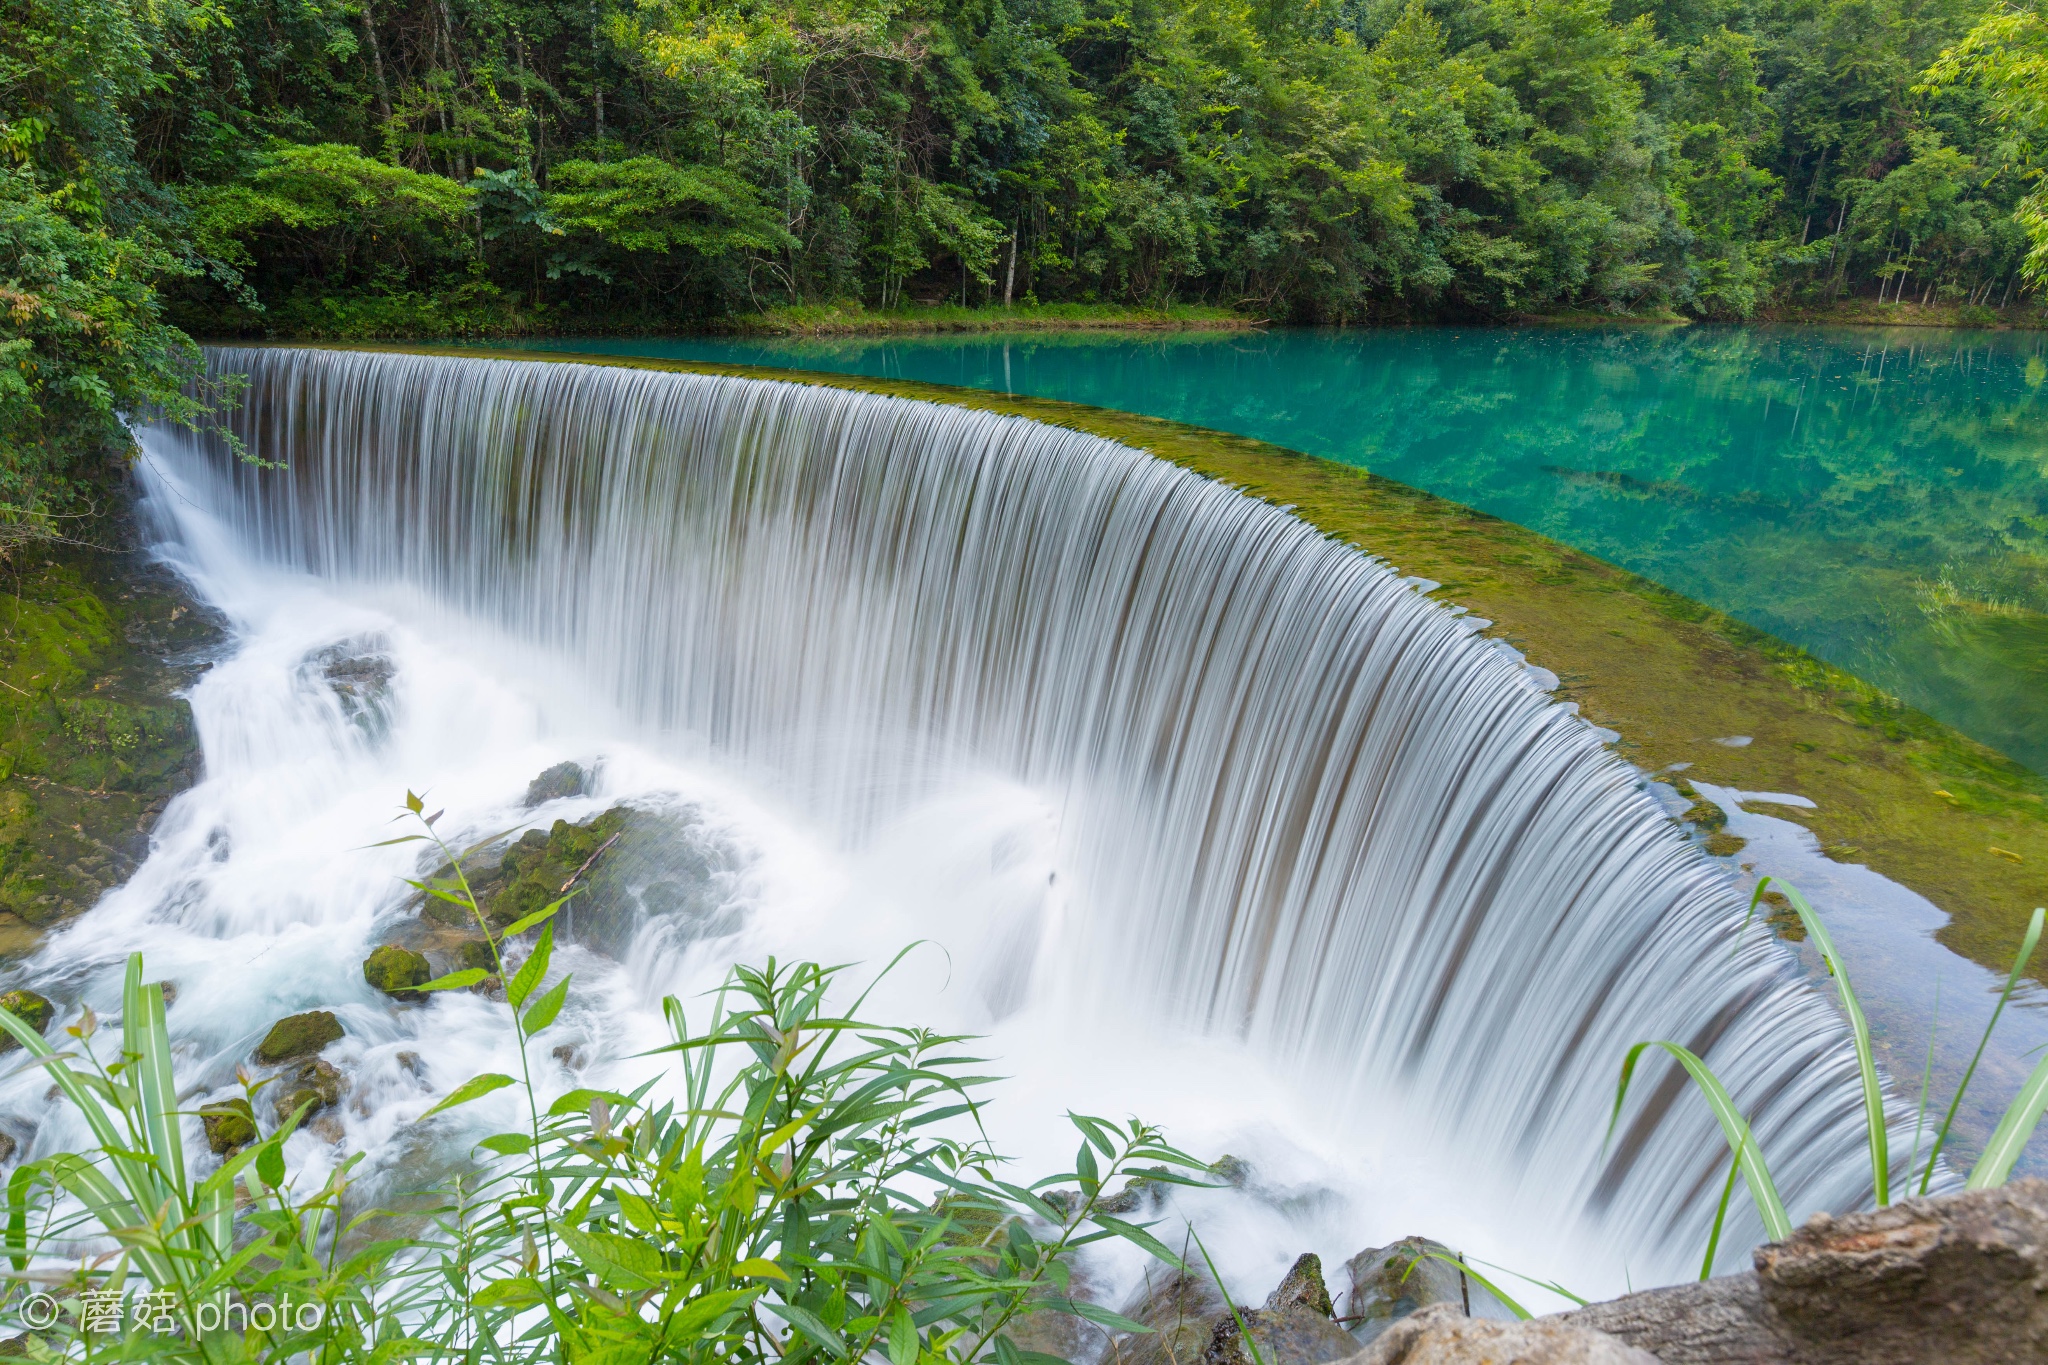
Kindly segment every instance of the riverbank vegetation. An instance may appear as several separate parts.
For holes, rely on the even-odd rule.
[[[475,1075],[410,1120],[421,1143],[443,1150],[424,1189],[376,1188],[358,1172],[361,1153],[306,1181],[287,1167],[286,1145],[342,1088],[291,1090],[285,1076],[343,1032],[327,1014],[328,1031],[267,1057],[275,1029],[228,1097],[193,1108],[174,1077],[167,990],[130,957],[115,1036],[86,1009],[61,1022],[0,1013],[0,1038],[43,1068],[92,1136],[85,1151],[47,1151],[11,1172],[2,1253],[14,1270],[0,1296],[0,1320],[20,1330],[8,1352],[43,1359],[377,1362],[434,1355],[497,1361],[719,1361],[742,1365],[879,1360],[895,1365],[1024,1365],[1045,1320],[1148,1331],[1068,1290],[1074,1251],[1116,1237],[1184,1270],[1138,1212],[1171,1185],[1219,1182],[1142,1122],[1072,1118],[1080,1140],[1072,1169],[1027,1184],[1014,1181],[977,1122],[990,1081],[959,1038],[860,1018],[865,990],[841,1011],[842,970],[798,963],[736,968],[694,1028],[682,1000],[666,1000],[668,1085],[558,1091],[536,1080],[540,1053],[573,985],[553,958],[555,901],[509,926],[491,922],[451,850],[449,874],[414,886],[471,919],[487,950],[485,964],[414,985],[406,1000],[477,988],[502,1001],[521,1056],[520,1075]],[[118,1249],[83,1264],[72,1254],[82,1238]],[[408,793],[413,815],[429,840],[434,818]],[[216,1160],[186,1148],[202,1129]]]
[[[1736,317],[1855,301],[1996,310],[2026,297],[2048,223],[2035,179],[2048,138],[2047,36],[2035,15],[1979,0],[1768,0],[1754,5],[1627,0],[1321,0],[1292,4],[1175,0],[912,0],[576,0],[170,0],[8,0],[0,43],[0,436],[6,455],[0,517],[47,532],[84,500],[80,464],[124,443],[116,414],[161,406],[198,419],[190,335],[450,336],[756,325],[827,315],[901,319],[907,306],[1010,307],[1045,325],[1058,305],[1322,323],[1554,315]]]

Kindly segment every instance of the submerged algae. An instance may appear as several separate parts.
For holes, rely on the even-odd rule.
[[[181,695],[220,638],[220,626],[185,594],[173,575],[136,553],[31,544],[0,567],[0,954],[26,951],[44,930],[89,908],[104,891],[128,878],[147,851],[148,832],[169,799],[197,778],[200,756],[189,707]]]
[[[1947,947],[2001,973],[2009,968],[2032,908],[2048,896],[2048,780],[1782,640],[1645,579],[1509,522],[1370,473],[1245,437],[1115,410],[922,382],[694,361],[407,346],[355,346],[348,349],[609,366],[759,379],[877,393],[1023,417],[1128,444],[1266,501],[1402,570],[1437,583],[1428,594],[1491,621],[1487,630],[1559,676],[1558,696],[1595,724],[1620,734],[1616,752],[1650,773],[1683,769],[1687,776],[1746,791],[1798,793],[1815,808],[1772,810],[1811,829],[1829,856],[1862,864],[1926,897],[1953,917],[1937,936]],[[1751,741],[1737,748],[1719,741],[1740,734]],[[2035,976],[2048,983],[2048,963],[2037,962]]]

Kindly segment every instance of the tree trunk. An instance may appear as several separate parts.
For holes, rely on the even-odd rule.
[[[371,68],[377,92],[378,107],[382,120],[388,124],[392,117],[392,111],[379,41],[369,0],[365,0],[361,13],[361,21],[371,62]]]
[[[1013,223],[1013,230],[1010,240],[1003,295],[1003,306],[1007,311],[1012,305],[1017,252],[1017,228]]]

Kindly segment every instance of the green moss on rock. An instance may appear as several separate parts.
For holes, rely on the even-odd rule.
[[[549,801],[583,795],[588,789],[589,775],[578,763],[566,761],[548,768],[530,783],[525,798],[525,805],[530,808]]]
[[[198,770],[197,738],[182,693],[221,636],[216,622],[193,603],[171,575],[134,554],[73,548],[37,549],[19,555],[0,599],[0,956],[27,952],[44,930],[88,909],[104,891],[126,879],[146,854],[149,830],[169,799],[194,779]]]
[[[277,1021],[258,1047],[256,1054],[257,1060],[266,1064],[274,1064],[315,1054],[344,1036],[344,1031],[333,1013],[326,1011],[309,1011]]]
[[[421,998],[418,991],[411,989],[432,979],[434,974],[428,961],[424,955],[397,945],[386,944],[375,949],[362,964],[365,980],[376,989],[399,1000],[411,1001]]]
[[[601,855],[626,829],[634,813],[628,807],[614,807],[584,824],[574,824],[557,819],[549,831],[530,830],[504,849],[495,868],[472,868],[468,874],[470,885],[491,924],[500,929],[546,907],[594,872]],[[460,907],[430,897],[421,905],[424,917],[456,927],[474,927]],[[443,869],[442,877],[452,876],[452,869]]]
[[[229,1156],[258,1137],[258,1133],[251,1104],[246,1098],[236,1098],[227,1101],[203,1105],[199,1113],[209,1147],[215,1154]]]
[[[36,992],[23,988],[0,994],[0,1009],[5,1009],[40,1034],[46,1030],[54,1014],[54,1007],[50,1001]],[[21,1045],[12,1034],[0,1034],[0,1055],[16,1049]]]

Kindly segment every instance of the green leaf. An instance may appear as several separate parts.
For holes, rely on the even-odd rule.
[[[662,1260],[659,1252],[645,1241],[595,1228],[580,1228],[565,1223],[558,1228],[559,1235],[585,1266],[611,1280],[623,1277],[635,1281],[635,1288],[651,1283],[659,1277],[662,1269]]]
[[[467,989],[488,978],[492,973],[482,968],[466,968],[407,989],[418,992],[425,992]]]
[[[515,922],[502,931],[502,938],[513,938],[545,922],[559,911],[574,895],[556,900],[542,909]]]
[[[1867,1144],[1869,1150],[1877,1204],[1881,1207],[1890,1203],[1888,1135],[1881,1081],[1876,1068],[1872,1038],[1864,1013],[1824,923],[1799,891],[1784,881],[1766,877],[1760,881],[1755,895],[1761,895],[1764,886],[1774,883],[1783,889],[1835,982],[1841,1004],[1850,1021],[1864,1100]]]
[[[500,1155],[511,1156],[523,1155],[533,1147],[533,1139],[526,1134],[506,1133],[491,1136],[479,1141],[476,1146]]]
[[[1770,1240],[1781,1241],[1792,1235],[1792,1225],[1750,1128],[1724,1087],[1702,1060],[1680,1044],[1664,1041],[1637,1043],[1626,1055],[1609,1126],[1610,1138],[1617,1123],[1637,1060],[1647,1048],[1657,1047],[1676,1059],[1698,1085],[1723,1128],[1725,1138],[1743,1173]]]
[[[507,999],[515,1009],[521,1006],[545,977],[551,958],[553,943],[551,924],[543,932],[532,953],[506,986]]]
[[[481,1308],[503,1307],[508,1308],[524,1308],[543,1302],[545,1297],[541,1287],[533,1278],[521,1276],[491,1282],[472,1296],[471,1301],[474,1306]]]
[[[469,1079],[441,1101],[420,1116],[418,1121],[422,1122],[442,1112],[467,1103],[515,1083],[512,1077],[496,1073],[485,1073]]]
[[[1923,1195],[1927,1193],[1935,1167],[1962,1101],[2004,1008],[2017,987],[2026,966],[2041,939],[2048,910],[2036,907],[2014,963],[1970,1063],[1966,1069],[1932,1145],[1919,1191]],[[1995,1183],[2002,1183],[2005,1177],[2001,1175]],[[1930,1041],[1930,1066],[1933,1046]]]
[[[1967,1188],[1979,1189],[2003,1185],[2048,1106],[2048,1055],[2044,1055],[2005,1112],[1967,1180]]]
[[[848,1353],[845,1345],[840,1336],[810,1312],[798,1306],[780,1302],[762,1301],[760,1307],[789,1323],[797,1332],[836,1359],[845,1359]]]
[[[1046,1310],[1072,1315],[1124,1334],[1150,1334],[1155,1330],[1144,1324],[1087,1301],[1061,1298],[1048,1298],[1041,1301]]]
[[[916,1365],[919,1357],[919,1337],[915,1323],[908,1309],[900,1305],[892,1313],[888,1338],[888,1354],[890,1365]]]
[[[1141,1227],[1096,1211],[1088,1215],[1092,1221],[1140,1247],[1177,1270],[1186,1270],[1185,1264],[1177,1256],[1154,1236]]]
[[[281,1146],[276,1140],[262,1144],[254,1164],[259,1178],[274,1191],[283,1185],[286,1174],[285,1161]]]
[[[540,997],[526,1013],[521,1022],[522,1031],[529,1038],[536,1035],[554,1021],[563,1006],[572,976],[565,975],[559,982]]]
[[[787,1282],[790,1277],[776,1262],[762,1258],[750,1258],[733,1265],[732,1272],[735,1276],[743,1278],[770,1278]]]

